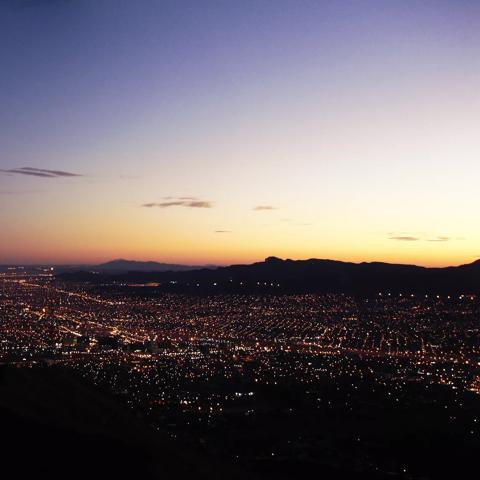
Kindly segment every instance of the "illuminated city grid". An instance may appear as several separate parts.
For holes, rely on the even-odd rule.
[[[15,270],[3,273],[0,282],[0,361],[25,367],[51,366],[68,369],[122,398],[125,404],[142,413],[154,427],[172,436],[190,440],[194,431],[199,439],[210,428],[224,428],[222,421],[240,414],[247,420],[271,409],[277,395],[288,395],[293,387],[312,408],[340,410],[344,416],[358,411],[357,393],[363,389],[373,390],[395,406],[408,403],[413,391],[418,398],[430,390],[435,403],[440,388],[449,397],[444,409],[462,409],[466,396],[476,397],[480,391],[479,298],[471,295],[419,295],[379,292],[369,297],[357,298],[343,294],[301,295],[217,295],[143,294],[150,289],[122,285],[101,289],[79,284],[59,284],[47,269],[34,275]],[[465,419],[469,434],[479,434],[476,414]],[[235,445],[228,450],[248,457],[244,447]],[[276,454],[270,445],[264,455]],[[269,388],[279,388],[272,397]],[[219,439],[217,449],[226,448]],[[336,403],[332,401],[332,395],[338,395]],[[457,419],[457,412],[448,418]]]

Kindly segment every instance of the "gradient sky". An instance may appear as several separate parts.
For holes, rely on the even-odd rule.
[[[257,261],[269,255],[293,258],[329,258],[353,261],[382,261],[436,265],[469,263],[480,257],[480,1],[391,1],[173,0],[1,0],[0,5],[0,263],[69,263],[98,262],[118,257],[197,264]]]

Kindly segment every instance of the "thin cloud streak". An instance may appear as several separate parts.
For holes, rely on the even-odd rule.
[[[426,240],[429,242],[445,242],[453,240],[452,238],[443,236],[438,236],[438,237]]]
[[[51,178],[74,177],[82,177],[83,175],[71,172],[60,170],[54,170],[44,169],[29,167],[19,167],[21,168],[7,169],[0,169],[0,172],[7,174],[16,175],[22,175],[38,177],[43,178]]]
[[[389,240],[404,241],[409,242],[420,241],[421,239],[417,237],[409,236],[392,236],[394,237],[389,237]]]
[[[389,233],[389,240],[404,241],[409,242],[418,241],[433,242],[440,243],[454,241],[465,240],[465,237],[453,237],[441,235],[433,236],[429,236],[422,234],[421,236],[417,236],[410,234],[399,234]]]
[[[277,208],[277,207],[270,205],[258,205],[253,208],[254,211],[267,211],[276,210]]]
[[[181,206],[181,207],[194,208],[213,208],[213,202],[201,200],[194,197],[164,197],[169,201],[159,202],[154,202],[143,204],[142,207],[149,208],[165,208]]]

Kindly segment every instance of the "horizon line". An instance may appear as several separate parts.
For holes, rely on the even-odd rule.
[[[68,267],[97,267],[107,263],[119,261],[142,263],[153,263],[175,265],[185,267],[198,267],[198,269],[209,267],[217,267],[222,268],[237,265],[252,265],[258,263],[263,263],[270,258],[274,258],[283,261],[307,261],[311,260],[328,261],[361,265],[359,264],[384,264],[393,265],[412,266],[422,268],[443,268],[456,267],[473,264],[480,260],[480,256],[469,262],[468,261],[457,264],[448,264],[435,266],[433,265],[425,265],[414,263],[402,263],[377,260],[367,261],[354,261],[315,257],[301,258],[284,258],[273,255],[270,255],[260,260],[240,263],[236,262],[228,263],[213,263],[209,262],[203,263],[195,263],[158,260],[137,260],[118,257],[111,260],[107,260],[99,262],[64,262],[60,263],[54,262],[22,262],[0,263],[0,267]]]

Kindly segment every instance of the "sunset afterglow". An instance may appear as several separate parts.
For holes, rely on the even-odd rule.
[[[480,6],[477,2],[417,1],[392,2],[320,1],[316,2],[270,1],[220,2],[91,0],[26,2],[9,0],[0,5],[0,55],[3,61],[0,88],[0,263],[95,263],[119,257],[200,265],[248,263],[273,255],[285,258],[329,258],[348,261],[379,261],[437,266],[469,263],[480,257],[480,228],[478,220],[480,164],[479,114],[480,110]]]

